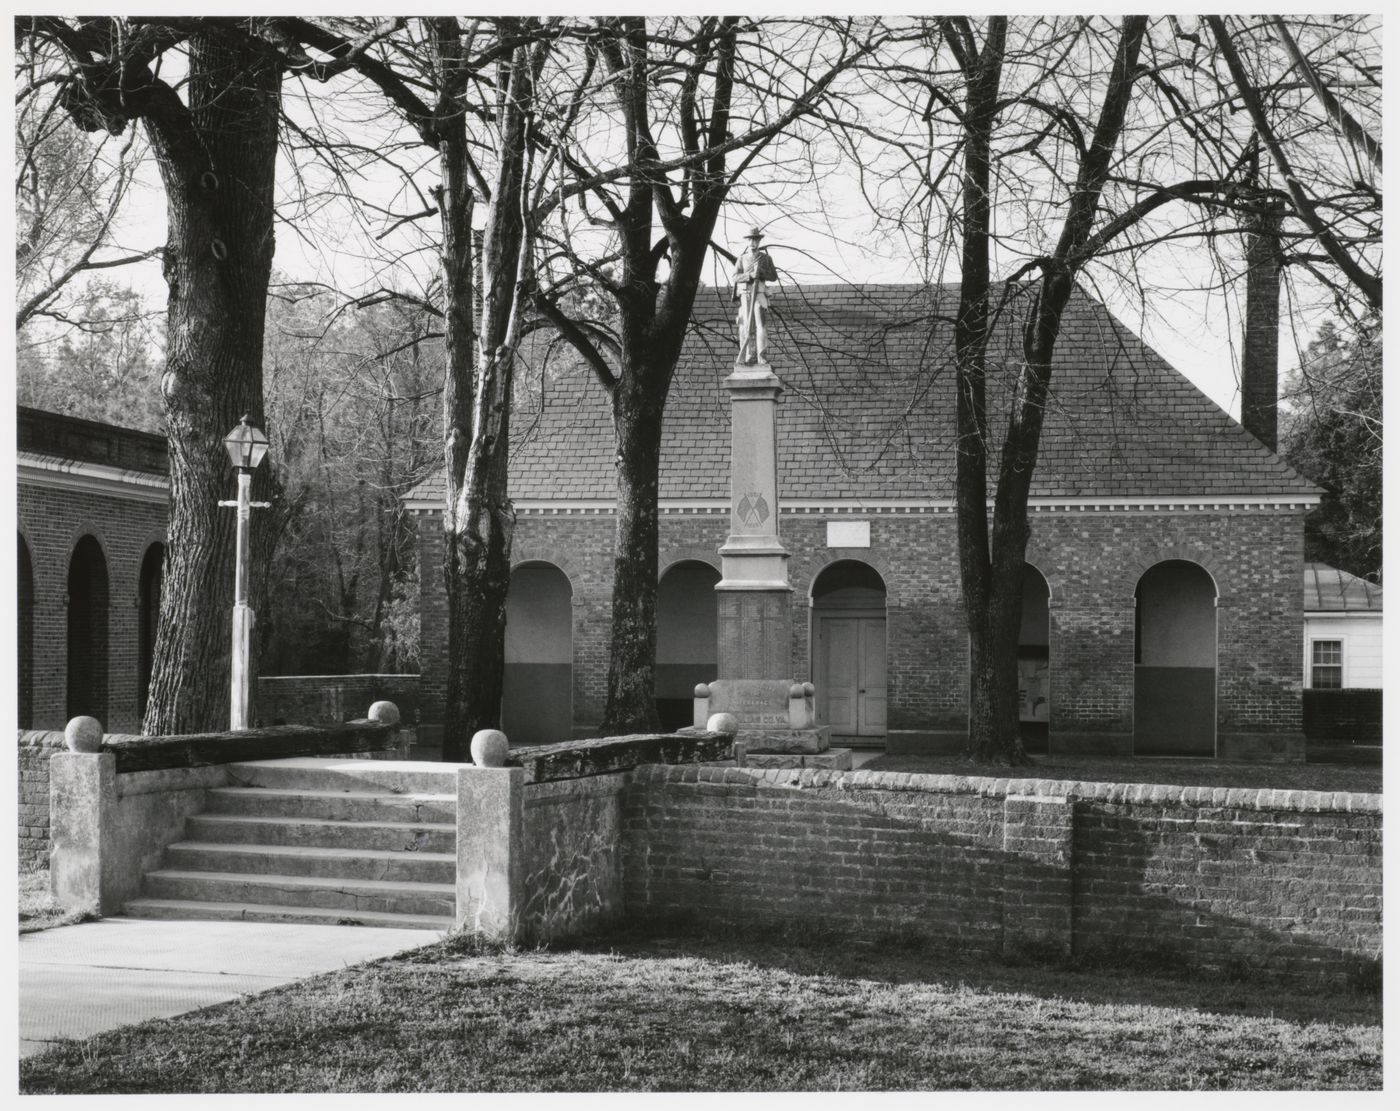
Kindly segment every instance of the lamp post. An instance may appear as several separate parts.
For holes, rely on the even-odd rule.
[[[267,453],[268,441],[264,433],[250,423],[246,413],[237,427],[225,437],[223,443],[237,472],[238,494],[236,501],[219,501],[220,507],[235,507],[237,511],[235,591],[232,618],[230,730],[247,730],[250,681],[250,649],[255,616],[248,603],[248,533],[251,509],[269,507],[270,503],[251,501],[252,474]]]

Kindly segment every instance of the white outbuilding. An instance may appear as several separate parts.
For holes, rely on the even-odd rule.
[[[1308,689],[1382,688],[1382,587],[1324,563],[1308,562],[1304,566],[1304,673]]]

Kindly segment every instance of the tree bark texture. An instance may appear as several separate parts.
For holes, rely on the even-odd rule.
[[[166,563],[144,731],[148,734],[184,734],[228,728],[229,627],[234,569],[235,511],[217,506],[234,488],[223,438],[246,412],[253,424],[263,425],[262,366],[266,295],[273,254],[274,173],[277,153],[280,69],[270,55],[238,37],[197,33],[189,39],[188,110],[168,88],[143,115],[167,194],[168,236],[163,268],[169,291],[167,362],[161,386],[169,437],[170,497]],[[271,529],[258,529],[255,510],[252,552],[255,567],[271,556]],[[266,463],[254,478],[254,497],[265,501],[275,484]]]
[[[443,760],[467,762],[471,737],[479,729],[499,726],[504,684],[505,631],[515,513],[508,491],[509,426],[523,259],[528,259],[524,206],[528,127],[534,99],[534,80],[544,47],[520,47],[497,67],[498,112],[497,161],[482,243],[480,333],[474,345],[471,336],[472,306],[470,216],[472,201],[464,164],[467,148],[459,148],[456,128],[443,148],[444,269],[448,319],[448,455],[444,558],[444,576],[448,597],[448,660]],[[449,157],[460,160],[449,172]]]
[[[635,367],[616,384],[612,393],[613,416],[617,447],[615,556],[612,589],[611,639],[605,717],[600,729],[604,736],[660,731],[655,699],[656,602],[658,575],[659,470],[663,412],[668,391],[651,384],[643,368]],[[669,384],[670,374],[661,376]]]

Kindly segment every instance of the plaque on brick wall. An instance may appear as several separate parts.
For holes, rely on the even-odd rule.
[[[832,548],[867,548],[871,546],[870,521],[828,521],[826,525],[827,535],[827,547]]]

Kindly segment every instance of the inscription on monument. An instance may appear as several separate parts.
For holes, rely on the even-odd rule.
[[[746,727],[769,727],[786,728],[788,724],[788,682],[780,680],[716,680],[710,684],[710,713],[726,712],[734,714]]]

